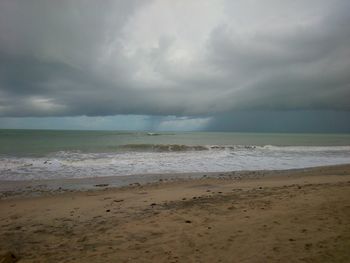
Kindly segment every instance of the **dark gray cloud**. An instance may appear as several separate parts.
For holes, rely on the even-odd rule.
[[[228,107],[234,109],[325,109],[350,110],[350,104],[347,99],[350,95],[350,63],[348,59],[350,52],[350,16],[343,11],[350,7],[350,3],[341,3],[337,2],[333,10],[319,19],[319,21],[310,25],[294,27],[290,30],[281,31],[257,31],[251,38],[242,38],[228,27],[220,27],[213,31],[209,42],[210,60],[218,68],[224,71],[227,75],[227,82],[231,81],[233,87],[223,94],[227,98],[231,98]]]
[[[16,117],[27,116],[101,116],[121,114],[196,116],[217,116],[223,113],[238,110],[329,110],[350,111],[350,28],[349,1],[290,1],[217,1],[199,4],[195,1],[177,4],[171,1],[92,1],[2,0],[0,4],[0,116]]]

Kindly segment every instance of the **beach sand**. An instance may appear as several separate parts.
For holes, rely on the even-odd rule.
[[[135,184],[129,187],[115,188],[100,187],[96,190],[65,192],[46,192],[39,196],[3,195],[0,201],[0,253],[12,252],[22,262],[350,262],[350,164],[284,172],[247,172],[248,177],[226,173],[211,177],[202,176],[202,179],[166,181],[145,185]]]

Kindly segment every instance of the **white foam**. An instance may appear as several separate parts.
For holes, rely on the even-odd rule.
[[[58,152],[42,158],[14,157],[6,157],[0,158],[0,179],[7,180],[62,178],[75,178],[120,175],[127,175],[151,173],[196,172],[230,171],[239,170],[274,169],[287,169],[346,163],[350,163],[350,146],[306,146],[288,146],[284,147],[272,146],[223,146],[218,147],[210,147],[209,151],[158,152],[128,152],[104,153]]]

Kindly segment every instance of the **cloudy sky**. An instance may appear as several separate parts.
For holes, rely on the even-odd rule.
[[[70,0],[0,0],[0,128],[109,129],[258,131],[301,131],[350,132],[350,0],[239,0],[235,1],[155,0],[74,1]]]

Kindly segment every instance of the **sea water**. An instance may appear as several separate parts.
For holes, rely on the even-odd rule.
[[[43,130],[0,130],[0,180],[18,180],[76,178],[160,173],[203,172],[217,172],[247,170],[259,170],[288,169],[350,163],[350,134],[293,134],[251,133],[188,132],[169,132],[153,133],[149,132],[103,131],[65,131]]]

